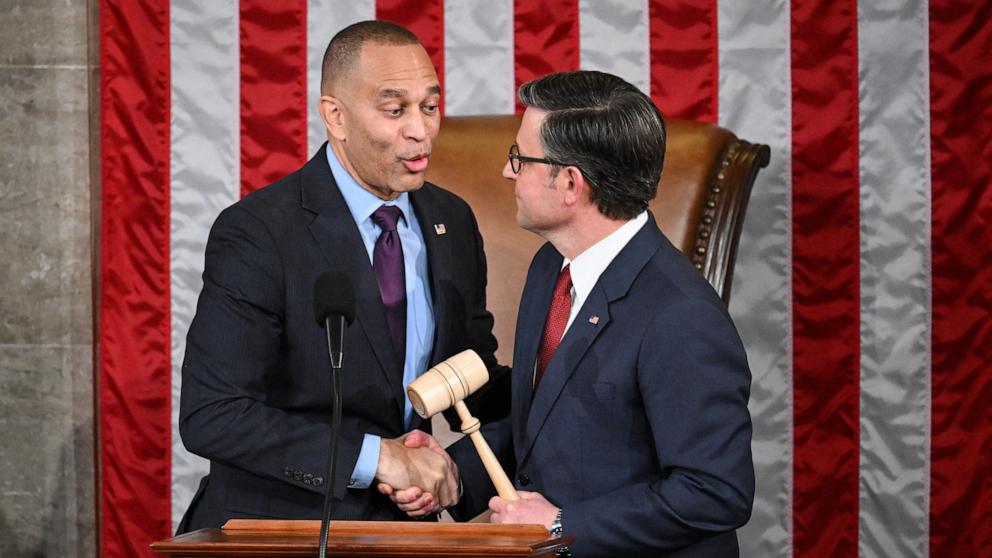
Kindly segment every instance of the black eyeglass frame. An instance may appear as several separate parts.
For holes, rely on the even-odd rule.
[[[519,151],[519,147],[515,142],[509,147],[508,158],[511,170],[514,174],[518,174],[522,167],[521,163],[536,163],[561,166],[562,167],[571,166],[569,164],[544,158],[537,158],[520,155]]]

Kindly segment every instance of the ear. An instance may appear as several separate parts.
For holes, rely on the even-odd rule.
[[[318,102],[318,110],[327,130],[328,139],[335,139],[339,141],[345,141],[347,136],[347,132],[344,115],[344,106],[342,102],[335,97],[327,95],[322,95]]]
[[[589,190],[589,185],[579,169],[574,166],[568,166],[559,171],[558,177],[562,186],[563,199],[566,205],[574,206],[583,201],[591,201],[591,196]]]

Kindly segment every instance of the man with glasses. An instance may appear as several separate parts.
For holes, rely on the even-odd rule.
[[[447,449],[459,467],[465,493],[452,515],[464,520],[490,507],[494,523],[542,523],[554,533],[574,535],[573,556],[738,556],[736,529],[748,521],[754,493],[750,419],[747,407],[751,379],[743,346],[720,298],[691,264],[661,233],[647,205],[655,195],[664,159],[665,131],[661,115],[648,97],[618,77],[597,71],[552,74],[521,86],[518,97],[527,107],[502,176],[514,182],[518,224],[548,240],[532,260],[520,304],[513,363],[511,416],[482,429],[519,491],[520,501],[499,499],[471,443],[463,439]],[[391,495],[401,508],[415,515],[425,512],[420,491],[411,488]],[[424,436],[410,443],[428,443]]]

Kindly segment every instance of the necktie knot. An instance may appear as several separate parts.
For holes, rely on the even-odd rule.
[[[570,275],[570,265],[566,265],[562,269],[559,274],[555,287],[554,294],[555,298],[568,296],[570,297],[571,293],[572,283]]]
[[[399,219],[402,215],[402,211],[399,207],[392,205],[382,205],[372,213],[372,220],[381,228],[385,231],[392,232],[397,230],[397,224]]]

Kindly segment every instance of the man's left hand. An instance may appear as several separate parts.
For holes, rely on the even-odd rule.
[[[495,523],[532,524],[539,524],[549,528],[555,519],[559,508],[550,503],[543,495],[535,492],[517,491],[520,499],[515,501],[505,500],[497,496],[490,499],[489,507],[492,512],[490,522]]]

